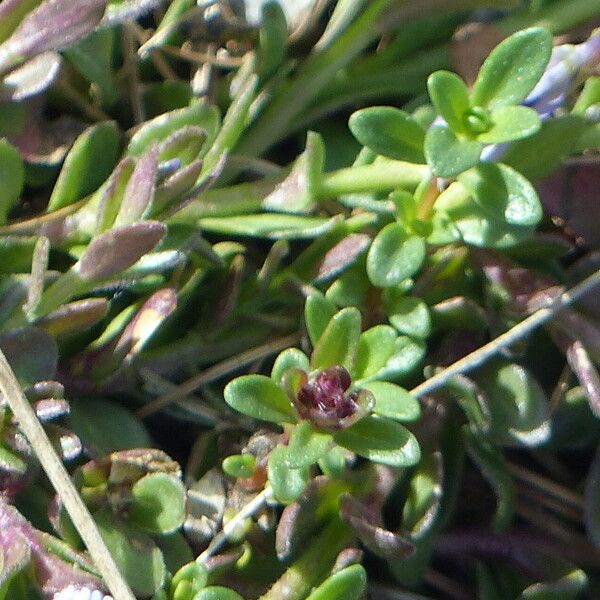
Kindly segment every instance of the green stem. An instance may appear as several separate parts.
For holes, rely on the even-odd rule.
[[[324,175],[317,194],[323,198],[355,193],[367,193],[388,192],[398,188],[413,189],[419,184],[421,180],[430,174],[428,165],[418,165],[402,161],[388,160],[382,160],[369,165],[355,166],[338,170]]]
[[[593,289],[600,285],[600,269],[590,275],[582,281],[563,293],[547,307],[541,308],[510,329],[486,344],[437,373],[414,388],[409,393],[418,398],[422,397],[446,386],[454,376],[467,373],[472,371],[500,352],[526,337],[553,318],[558,312],[571,305]]]
[[[349,545],[353,538],[348,527],[337,518],[327,525],[313,540],[311,544],[298,560],[292,564],[266,594],[260,597],[259,600],[302,600],[307,597],[314,586],[318,584],[328,575],[339,552]]]

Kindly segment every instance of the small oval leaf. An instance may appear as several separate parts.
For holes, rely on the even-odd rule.
[[[401,425],[389,419],[375,416],[366,416],[350,427],[334,434],[334,439],[336,443],[350,450],[375,462],[398,467],[414,465],[420,460],[420,448],[414,435]]]
[[[352,565],[335,573],[328,578],[308,596],[307,600],[357,600],[361,598],[366,588],[367,578],[366,572],[362,565]]]
[[[362,145],[366,146],[378,154],[395,159],[419,163],[423,163],[423,146],[425,130],[411,115],[394,107],[377,106],[363,109],[352,114],[349,120],[349,127],[355,137]]]
[[[408,234],[399,223],[390,223],[383,228],[376,237],[369,250],[367,257],[367,274],[372,284],[379,287],[388,287],[396,285],[415,274],[421,267],[426,255],[425,241],[419,236]]]
[[[131,492],[131,502],[128,515],[133,522],[154,533],[164,534],[173,532],[182,525],[185,517],[185,490],[182,483],[179,479],[164,473],[151,473],[138,480],[134,485]]]
[[[505,105],[513,105],[521,103],[533,89],[541,77],[550,59],[552,48],[552,36],[549,31],[539,28],[531,28],[515,33],[503,41],[493,50],[485,61],[480,70],[474,85],[471,97],[472,104],[492,108]]]
[[[375,405],[373,412],[377,415],[400,421],[415,421],[420,417],[421,411],[419,402],[407,391],[403,388],[393,383],[376,381],[371,381],[360,386],[370,391],[375,396]]]
[[[134,264],[144,255],[155,247],[167,231],[165,225],[154,221],[141,221],[123,227],[107,231],[94,239],[89,245],[85,252],[75,267],[80,277],[85,281],[105,279],[116,275]]]
[[[287,396],[281,388],[271,378],[261,375],[246,375],[235,379],[226,386],[224,392],[225,401],[233,408],[239,412],[253,417],[257,419],[280,423],[293,423],[296,419],[294,410]]]
[[[316,369],[325,369],[336,366],[342,366],[352,373],[357,350],[361,327],[361,315],[359,310],[353,307],[349,307],[341,310],[331,319],[316,345],[311,356],[311,368]]]

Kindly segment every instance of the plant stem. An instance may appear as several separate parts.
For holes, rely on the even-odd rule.
[[[96,526],[90,513],[73,484],[67,472],[23,392],[4,354],[0,350],[0,391],[19,423],[19,427],[23,431],[54,488],[59,495],[73,523],[77,529],[95,564],[105,581],[115,600],[136,600],[121,574]]]
[[[317,194],[322,198],[338,196],[353,193],[388,192],[398,188],[414,189],[424,177],[428,176],[430,172],[428,165],[418,165],[402,161],[388,160],[382,160],[369,165],[355,166],[338,170],[324,175]]]
[[[335,517],[313,540],[311,544],[298,560],[292,564],[274,584],[267,593],[260,597],[259,600],[303,600],[310,592],[313,587],[321,582],[324,577],[328,574],[339,552],[349,545],[352,541],[353,537],[348,527]]]
[[[149,416],[193,392],[200,387],[258,360],[265,358],[299,342],[300,333],[296,333],[268,342],[262,345],[248,350],[212,366],[179,385],[172,391],[156,399],[140,408],[136,413],[139,418],[145,418]]]
[[[411,390],[411,394],[417,397],[421,397],[443,387],[456,375],[467,373],[478,367],[505,348],[524,338],[534,330],[550,320],[561,310],[570,305],[592,289],[600,284],[600,270],[597,270],[581,282],[562,294],[547,307],[541,308],[507,331],[485,345],[452,364]]]

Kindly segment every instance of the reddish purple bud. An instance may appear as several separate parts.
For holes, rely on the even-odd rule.
[[[301,418],[309,420],[318,427],[338,429],[347,427],[363,416],[373,406],[373,400],[370,394],[364,390],[347,392],[351,384],[351,377],[347,370],[339,365],[320,372],[313,380],[302,385],[297,394],[294,403]]]

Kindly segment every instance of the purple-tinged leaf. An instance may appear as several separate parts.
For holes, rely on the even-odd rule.
[[[241,545],[227,550],[225,552],[209,557],[205,564],[209,574],[213,572],[220,573],[229,568],[233,568],[236,562],[241,558],[244,553],[244,549]]]
[[[48,266],[50,246],[50,241],[45,236],[40,236],[36,243],[32,259],[32,266],[27,297],[27,301],[22,308],[26,313],[31,310],[35,309],[41,298],[43,291],[45,278]]]
[[[367,250],[370,244],[371,240],[370,236],[366,234],[351,234],[339,242],[328,251],[323,258],[319,266],[317,275],[315,280],[319,282],[325,281],[338,276],[348,267],[353,264],[356,259]]]
[[[42,0],[3,0],[0,4],[0,42],[2,42],[10,36],[24,17],[32,10],[41,3]]]
[[[154,202],[152,208],[152,215],[160,214],[164,210],[176,199],[192,188],[202,169],[203,163],[200,159],[193,161],[188,165],[178,170],[166,179],[157,187]]]
[[[32,405],[39,420],[44,422],[62,417],[69,413],[69,405],[67,401],[63,399],[48,398],[37,401]]]
[[[60,382],[51,380],[41,381],[37,382],[25,390],[25,394],[30,403],[39,400],[52,398],[53,399],[63,399],[65,390],[63,385]]]
[[[306,150],[296,161],[290,173],[263,201],[263,207],[267,210],[271,211],[295,213],[309,213],[316,199],[316,194],[322,175],[324,160],[324,147],[322,138],[319,134],[309,131],[307,135]]]
[[[64,335],[78,333],[92,326],[105,317],[108,311],[110,304],[105,298],[89,298],[65,304],[36,321],[36,325],[54,336]]]
[[[388,558],[405,558],[415,552],[415,545],[400,535],[384,528],[379,521],[379,515],[347,493],[340,500],[340,512],[342,520],[351,527],[364,545],[377,555]]]
[[[139,158],[132,174],[128,182],[120,208],[115,221],[115,226],[118,227],[131,224],[143,218],[148,211],[154,197],[156,179],[158,167],[158,154],[159,150],[157,144],[152,144],[148,150]]]
[[[42,4],[27,14],[12,35],[0,47],[0,70],[5,70],[26,59],[45,52],[63,50],[84,37],[92,31],[101,20],[106,6],[106,0],[71,0],[67,2],[60,0],[45,0]]]
[[[597,319],[589,318],[584,314],[572,309],[565,309],[557,315],[550,326],[551,330],[557,330],[570,340],[578,340],[584,345],[586,349],[596,361],[600,360],[600,327],[597,322]],[[562,351],[566,351],[564,346]]]
[[[321,499],[326,492],[328,481],[326,477],[320,476],[310,482],[301,498],[296,502],[285,507],[280,518],[276,529],[275,546],[278,558],[283,561],[287,560],[297,553],[314,532],[318,529],[319,521],[315,513]]]
[[[586,393],[590,407],[595,416],[600,418],[600,377],[583,344],[579,340],[575,340],[568,348],[566,354],[569,365],[576,375],[579,381]]]
[[[363,551],[354,547],[348,547],[341,551],[338,555],[332,568],[332,573],[335,573],[349,566],[361,563],[363,558]]]
[[[31,59],[5,76],[0,85],[0,100],[5,101],[21,101],[31,97],[40,93],[50,86],[56,78],[59,72],[61,64],[61,58],[56,52],[46,52]]]
[[[489,281],[504,288],[509,295],[513,310],[520,312],[535,310],[551,301],[563,290],[550,275],[542,272],[521,267],[515,263],[498,253],[488,250],[477,249],[472,255],[480,266]]]
[[[0,549],[4,556],[5,561],[10,557],[9,564],[18,565],[21,561],[28,562],[27,551],[31,554],[35,576],[45,596],[50,597],[71,584],[80,587],[89,587],[95,589],[104,589],[101,580],[92,574],[93,568],[82,555],[73,551],[70,547],[59,540],[45,533],[35,530],[15,508],[7,504],[0,495]],[[69,560],[68,563],[59,556]]]
[[[83,449],[82,442],[76,434],[64,427],[53,424],[48,424],[45,427],[50,440],[61,457],[63,461],[70,461],[80,456]]]
[[[597,201],[598,182],[600,175],[600,164],[595,160],[587,160],[583,157],[580,162],[557,170],[537,184],[541,202],[546,212],[552,216],[557,224],[561,226],[570,237],[575,238],[590,248],[597,249],[600,245],[600,233],[596,225],[600,217],[600,207]],[[565,143],[569,144],[566,138]]]
[[[174,288],[164,288],[154,293],[142,306],[126,327],[118,341],[115,348],[115,354],[124,355],[126,360],[133,358],[143,347],[168,316],[174,312],[177,306],[177,294]]]
[[[9,518],[13,516],[12,511],[17,514],[17,510],[5,504],[0,496],[0,561],[2,568],[0,571],[0,589],[7,582],[17,573],[26,567],[30,560],[31,554],[29,544],[26,537],[22,535],[8,522]],[[4,514],[5,507],[8,514]]]
[[[153,221],[142,221],[109,231],[99,236],[90,243],[86,251],[75,267],[80,277],[85,281],[108,279],[131,266],[145,254],[154,248],[166,233],[166,227],[161,223]]]
[[[181,201],[171,206],[163,216],[164,220],[170,217],[187,206],[191,202],[205,191],[211,187],[221,174],[227,161],[227,153],[224,153],[211,171],[203,177],[202,181],[188,192]],[[201,166],[204,167],[204,162]]]
[[[159,148],[159,159],[161,163],[165,161],[176,159],[180,160],[185,165],[198,158],[201,149],[207,137],[206,131],[200,127],[188,125],[177,130],[160,143]]]

